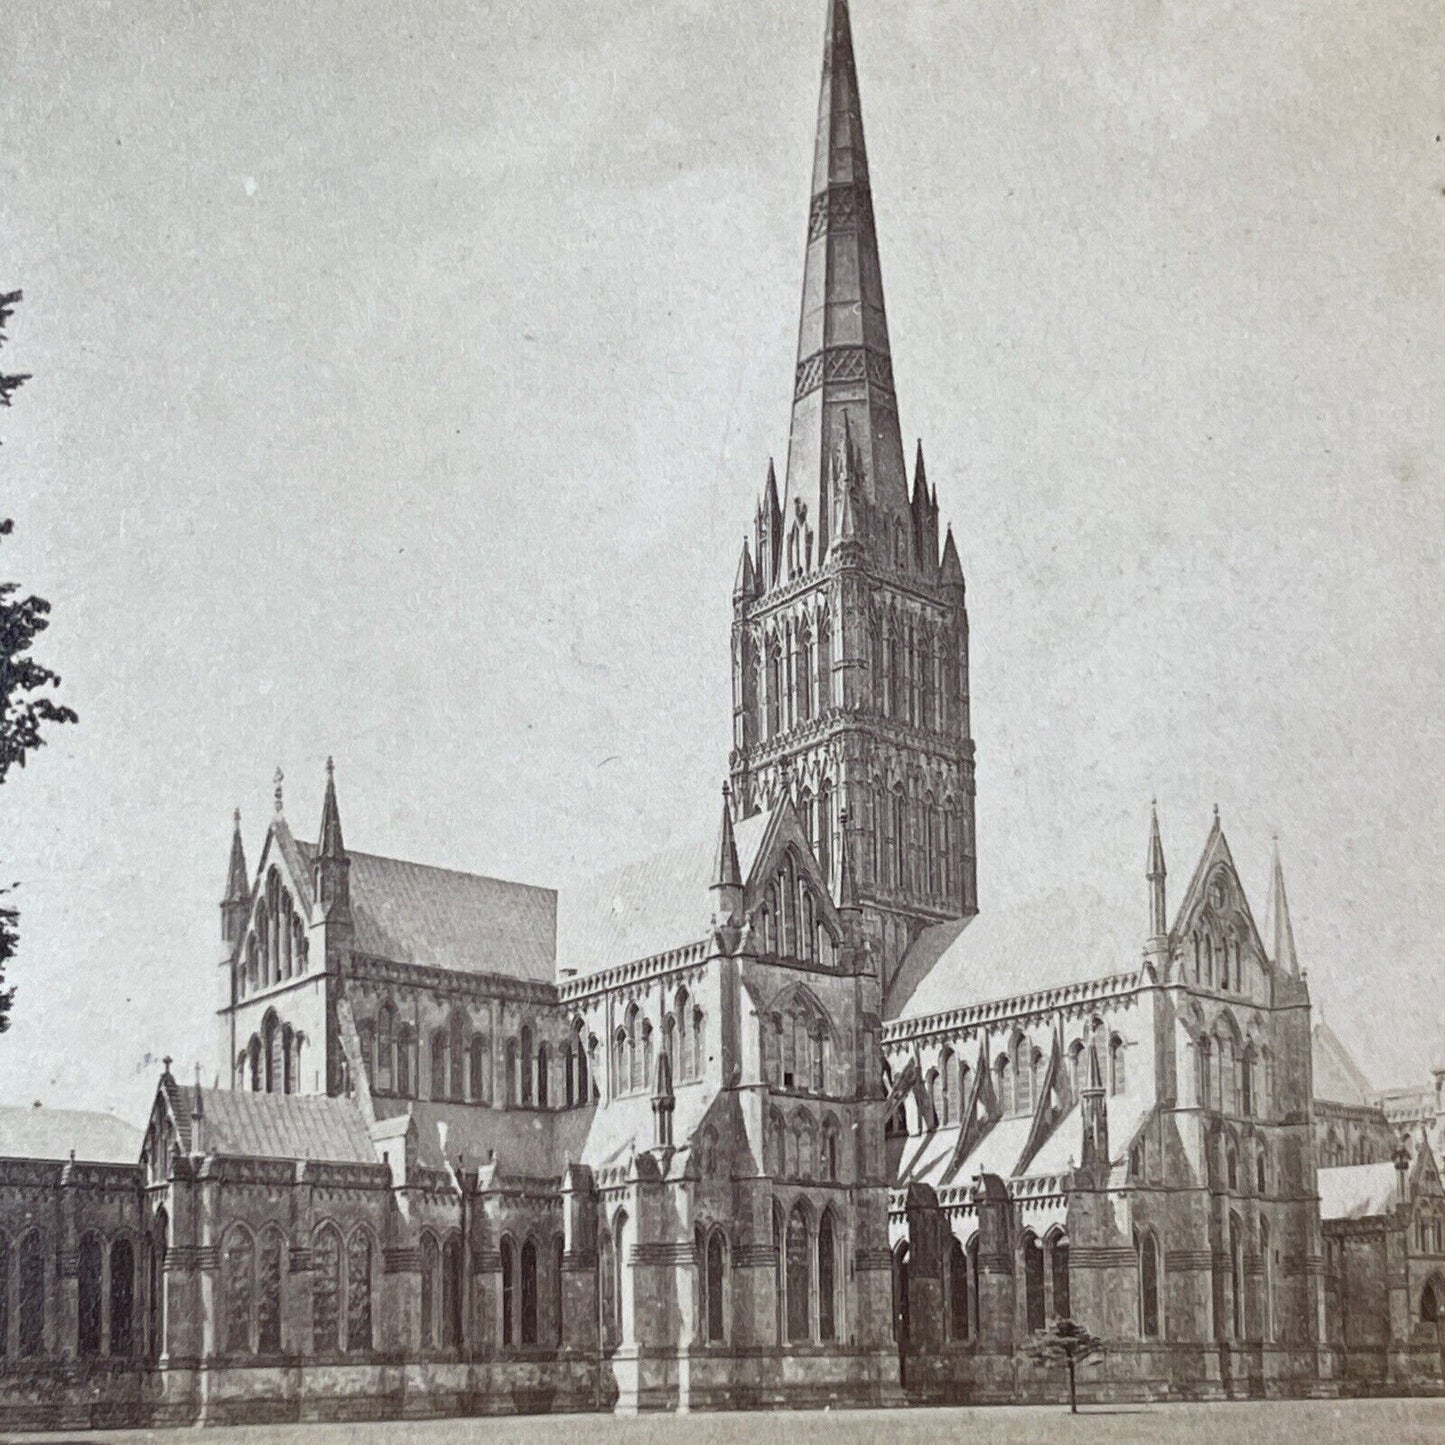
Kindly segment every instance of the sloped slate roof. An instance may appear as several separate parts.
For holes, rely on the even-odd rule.
[[[558,907],[558,965],[584,974],[655,955],[703,939],[711,919],[710,890],[717,845],[718,823],[709,821],[663,850],[562,890]],[[734,833],[742,879],[748,882],[773,814],[765,812],[735,823]]]
[[[1130,972],[1139,968],[1148,924],[1146,912],[1106,900],[1091,888],[1059,889],[1019,905],[982,911],[975,918],[940,924],[924,931],[909,950],[889,991],[885,1007],[889,1019],[916,1018],[974,1004],[1012,997],[1066,984]]]
[[[1322,1219],[1352,1219],[1384,1214],[1392,1209],[1397,1199],[1397,1172],[1391,1162],[1380,1162],[1371,1164],[1322,1168],[1317,1171]]]
[[[481,972],[551,982],[555,973],[557,895],[554,890],[348,850],[356,950],[392,961],[473,973]],[[308,866],[315,855],[314,844],[302,844]]]
[[[554,1111],[507,1110],[455,1103],[377,1098],[374,1102],[379,1117],[402,1118],[409,1112],[416,1121],[419,1164],[438,1169],[462,1159],[468,1170],[485,1164],[493,1153],[504,1176],[559,1177],[566,1158],[578,1159],[592,1110],[586,1109]]]
[[[222,1155],[336,1162],[376,1163],[378,1159],[359,1106],[353,1099],[313,1095],[285,1095],[202,1088],[202,1151]],[[178,1087],[178,1106],[189,1116],[196,1096],[196,1086]]]
[[[108,1113],[29,1106],[0,1106],[0,1157],[45,1160],[67,1160],[73,1150],[78,1162],[136,1164],[140,1156],[144,1131]]]
[[[1314,1096],[1319,1099],[1354,1106],[1365,1106],[1373,1103],[1374,1093],[1370,1084],[1338,1036],[1326,1023],[1317,1023],[1312,1032],[1312,1064]]]

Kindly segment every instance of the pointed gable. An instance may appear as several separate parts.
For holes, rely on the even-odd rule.
[[[1236,913],[1246,921],[1254,948],[1262,958],[1267,956],[1246,892],[1216,810],[1212,827],[1204,848],[1177,910],[1172,930],[1176,938],[1186,931],[1201,914],[1211,910],[1226,910]]]

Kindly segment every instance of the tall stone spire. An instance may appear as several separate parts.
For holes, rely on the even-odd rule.
[[[1271,883],[1266,911],[1266,935],[1275,966],[1289,974],[1297,976],[1299,969],[1277,838],[1274,842]]]
[[[222,926],[222,941],[229,946],[234,944],[244,926],[249,894],[248,875],[241,830],[241,816],[238,808],[234,814],[233,832],[225,893],[221,904]]]
[[[830,461],[843,441],[845,416],[862,470],[859,492],[874,525],[867,528],[877,544],[890,537],[898,520],[911,532],[905,465],[894,388],[878,246],[847,0],[829,0],[820,96],[788,462],[783,505],[783,517],[792,517],[796,501],[814,511],[819,556],[825,556],[830,540]]]
[[[328,756],[326,767],[327,779],[314,868],[316,898],[323,917],[333,921],[349,920],[349,861],[343,839],[334,779],[334,761]]]
[[[1160,937],[1168,933],[1166,902],[1166,869],[1158,818],[1156,802],[1151,802],[1151,823],[1146,877],[1149,884],[1150,900],[1150,937]]]

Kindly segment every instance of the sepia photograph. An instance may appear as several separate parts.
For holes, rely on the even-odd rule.
[[[196,1426],[228,1445],[540,1445],[555,1439],[707,1445],[784,1427],[802,1443],[1428,1439],[1445,1434],[1445,15],[1421,0],[1078,0],[621,0],[6,0],[0,7],[0,1430],[6,1442],[146,1441]]]

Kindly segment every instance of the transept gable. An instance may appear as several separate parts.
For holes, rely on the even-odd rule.
[[[1438,1165],[1427,1136],[1422,1132],[1418,1148],[1410,1170],[1409,1193],[1413,1200],[1429,1199],[1440,1200],[1445,1199],[1445,1186],[1442,1181]]]
[[[1274,990],[1275,973],[1254,918],[1244,886],[1216,813],[1211,832],[1177,911],[1171,931],[1170,953],[1180,977],[1210,987],[1218,986],[1231,993],[1252,993],[1245,971],[1256,971],[1268,1001]]]

